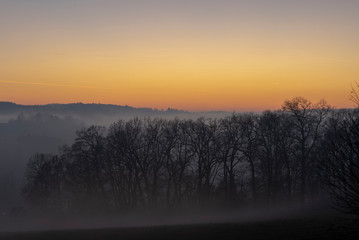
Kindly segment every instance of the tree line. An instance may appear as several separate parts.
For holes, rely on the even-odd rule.
[[[246,113],[236,114],[220,119],[211,119],[199,118],[195,120],[135,118],[129,121],[119,121],[111,125],[108,129],[96,125],[79,131],[72,146],[63,146],[58,155],[37,153],[30,158],[25,174],[25,183],[22,193],[32,209],[43,212],[81,214],[85,213],[122,212],[151,210],[180,209],[184,207],[227,206],[238,206],[249,203],[270,204],[299,201],[304,203],[330,192],[336,207],[342,210],[358,213],[359,181],[359,113],[353,110],[341,111],[334,110],[324,101],[314,104],[301,96],[284,102],[282,109],[277,111],[266,111],[261,114]]]

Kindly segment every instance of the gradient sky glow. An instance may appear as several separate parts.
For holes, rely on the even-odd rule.
[[[251,110],[278,109],[284,100],[296,96],[304,96],[314,102],[323,98],[337,108],[354,106],[348,99],[351,86],[355,81],[359,81],[359,1],[355,0],[291,0],[247,0],[89,0],[0,0],[0,101],[11,101],[22,104],[33,104],[81,102],[109,103],[139,107],[164,108],[169,107],[190,110]]]

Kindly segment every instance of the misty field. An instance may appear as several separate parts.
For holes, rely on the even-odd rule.
[[[284,239],[359,239],[359,234],[358,219],[346,216],[325,217],[322,216],[318,217],[303,217],[299,218],[259,221],[236,223],[219,223],[180,225],[155,226],[143,227],[111,228],[99,229],[65,230],[42,231],[20,232],[0,233],[0,239],[34,239],[38,240],[45,239],[187,239]]]

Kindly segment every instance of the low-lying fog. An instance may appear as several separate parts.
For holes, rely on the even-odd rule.
[[[171,109],[165,110],[139,109],[128,107],[110,105],[92,104],[59,104],[39,106],[26,106],[0,102],[0,213],[9,213],[14,208],[22,207],[24,204],[21,192],[25,168],[28,160],[32,155],[38,152],[45,153],[57,153],[60,146],[72,143],[76,135],[76,131],[92,125],[98,125],[108,127],[113,123],[121,119],[126,121],[135,117],[157,117],[173,119],[176,118],[196,118],[200,116],[212,118],[222,117],[232,114],[227,112],[215,112],[193,113]]]
[[[331,214],[328,192],[321,176],[328,173],[319,168],[325,152],[325,142],[310,140],[314,150],[308,153],[308,167],[304,168],[298,160],[301,153],[298,142],[293,135],[297,131],[295,119],[285,112],[265,112],[261,114],[235,114],[224,112],[190,113],[171,109],[164,111],[94,104],[27,106],[0,103],[0,177],[0,231],[15,231],[76,228],[100,228],[204,223],[260,221],[317,214]],[[309,136],[325,135],[326,129],[309,124],[307,129]],[[318,126],[325,125],[320,111],[315,111],[307,121],[318,121]],[[89,127],[93,125],[105,127]]]
[[[330,209],[328,202],[324,200],[318,200],[304,207],[300,204],[285,204],[268,206],[264,205],[256,205],[227,209],[210,208],[198,209],[188,209],[180,211],[148,211],[140,213],[125,214],[116,216],[112,214],[96,216],[54,216],[50,215],[36,216],[27,215],[21,216],[0,216],[0,232],[27,231],[65,229],[83,229],[106,228],[114,228],[137,227],[150,226],[173,225],[199,224],[216,223],[235,223],[254,222],[282,220],[306,217],[324,216],[331,217],[339,214]]]

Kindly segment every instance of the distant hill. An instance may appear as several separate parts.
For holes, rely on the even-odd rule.
[[[22,105],[10,102],[0,102],[0,114],[15,114],[20,112],[25,114],[30,113],[40,113],[44,112],[52,114],[60,114],[93,115],[101,114],[110,115],[126,114],[145,115],[156,115],[171,114],[169,115],[188,113],[186,111],[168,108],[167,110],[160,110],[148,108],[136,108],[128,106],[115,105],[109,104],[97,104],[93,103],[89,104],[80,103],[58,104],[34,105]]]

